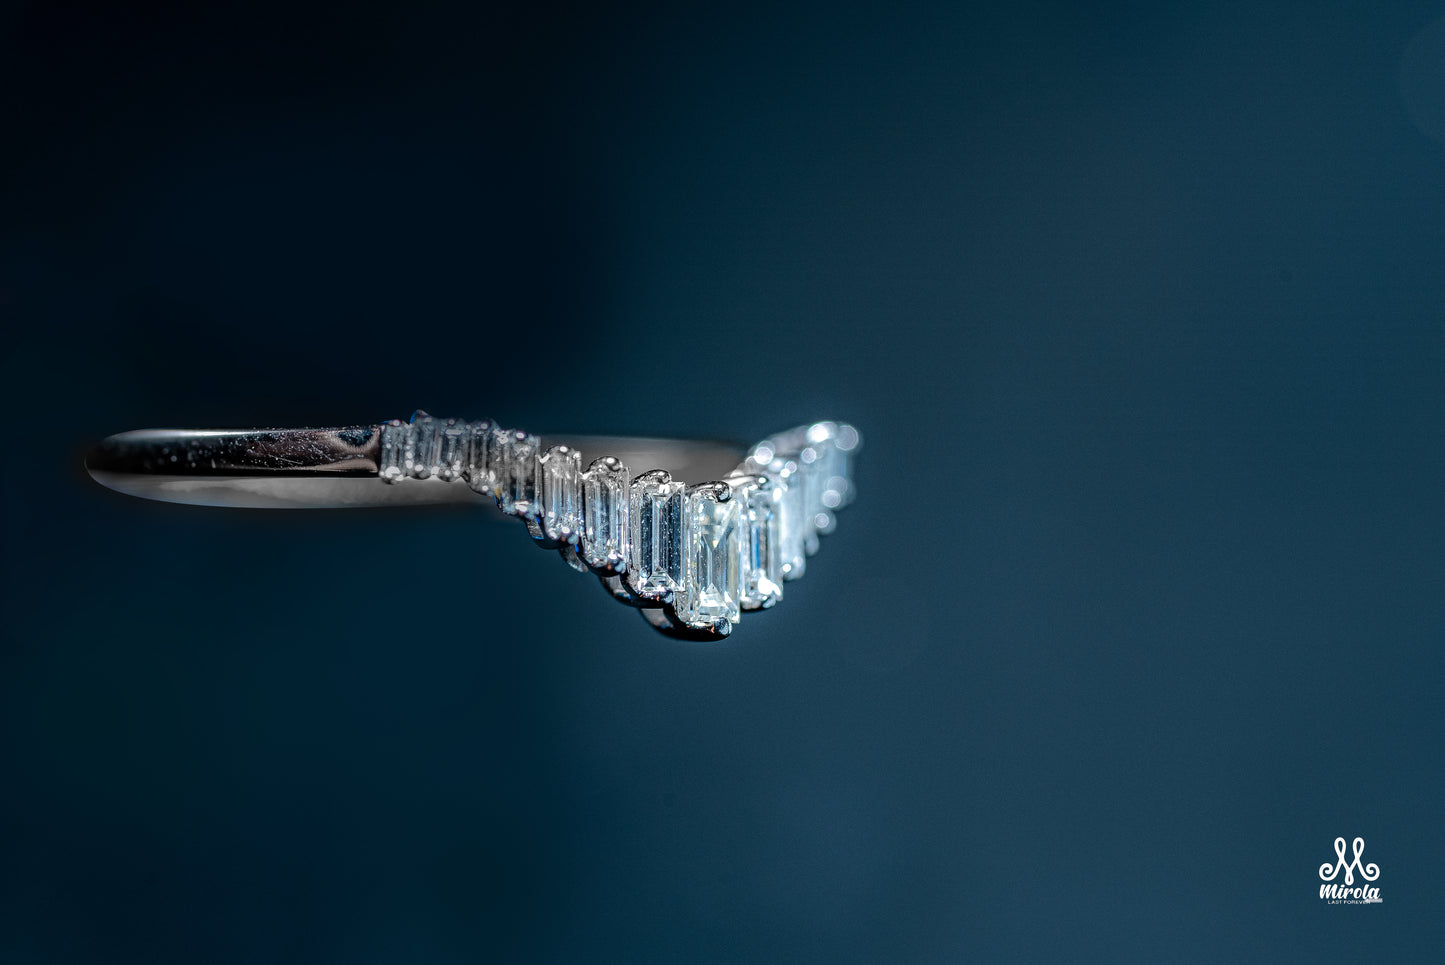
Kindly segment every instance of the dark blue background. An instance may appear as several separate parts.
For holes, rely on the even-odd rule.
[[[44,4],[0,13],[0,313],[4,319],[5,643],[0,665],[0,961],[15,962],[924,961],[1438,961],[1442,942],[1442,635],[1445,619],[1445,10],[1437,3],[1011,5],[557,8]],[[815,417],[848,418],[866,433],[861,498],[784,604],[714,648],[669,643],[508,526],[467,512],[247,513],[147,504],[93,486],[78,468],[87,441],[141,425],[327,425],[405,416],[413,407],[549,430],[753,437]],[[1316,871],[1339,836],[1364,836],[1385,902],[1372,908],[1324,905]]]

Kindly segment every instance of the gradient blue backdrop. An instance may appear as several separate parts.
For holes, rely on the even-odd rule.
[[[1445,8],[1439,3],[1093,5],[562,7],[20,4],[0,13],[0,315],[4,320],[4,614],[0,678],[0,959],[7,963],[479,962],[1440,961],[1445,590]],[[327,425],[405,416],[414,407],[553,430],[751,437],[819,416],[851,419],[866,433],[860,500],[782,607],[715,648],[672,643],[482,512],[235,513],[140,503],[93,486],[78,468],[87,441],[142,425]],[[1342,908],[1319,901],[1317,870],[1339,835],[1365,838],[1384,904]]]

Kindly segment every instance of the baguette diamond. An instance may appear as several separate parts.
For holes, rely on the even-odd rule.
[[[405,478],[406,472],[403,462],[407,436],[410,432],[410,427],[399,420],[392,420],[380,426],[379,474],[383,481],[393,483]]]
[[[499,506],[504,513],[525,518],[536,518],[538,509],[537,488],[537,467],[539,438],[520,430],[515,431],[499,430],[494,435],[494,441],[498,444],[500,488]]]
[[[779,538],[782,573],[785,579],[792,580],[802,577],[805,573],[808,541],[812,534],[811,515],[806,508],[806,489],[800,465],[792,460],[774,460],[775,469],[770,473],[775,485],[783,489],[779,506]]]
[[[426,413],[419,410],[413,414],[404,457],[404,461],[409,475],[414,478],[423,479],[429,478],[434,474],[439,458],[440,439],[438,421]]]
[[[628,584],[634,592],[646,599],[665,599],[681,589],[684,574],[682,546],[685,496],[683,483],[672,481],[668,472],[658,470],[645,473],[632,482],[630,504],[631,549],[628,572]]]
[[[629,476],[627,468],[614,457],[604,457],[593,462],[583,477],[584,528],[581,546],[583,560],[590,566],[620,572],[626,569],[629,522]]]
[[[455,419],[449,419],[439,429],[439,451],[436,476],[440,479],[451,481],[463,478],[466,474],[468,461],[469,430],[466,424]]]
[[[542,529],[547,538],[553,540],[572,541],[579,535],[582,527],[581,454],[566,446],[553,446],[539,459]]]
[[[740,573],[742,561],[740,523],[741,501],[733,499],[730,487],[722,482],[697,487],[687,493],[686,548],[684,589],[676,609],[680,619],[691,625],[709,626],[719,620],[738,621],[740,613]]]
[[[780,503],[783,491],[766,475],[740,475],[729,479],[734,491],[734,500],[740,503],[741,531],[741,607],[747,610],[763,609],[779,602],[783,596],[783,578],[779,536]]]
[[[857,442],[857,432],[850,427],[826,422],[810,426],[806,434],[807,446],[800,451],[799,460],[804,465],[807,510],[813,517],[815,529],[822,534],[830,533],[835,523],[834,512],[850,501],[852,495],[849,480],[849,454]],[[816,552],[816,547],[811,547],[809,553]]]
[[[495,463],[491,461],[493,425],[488,419],[467,424],[468,446],[467,480],[469,486],[475,493],[497,497]]]

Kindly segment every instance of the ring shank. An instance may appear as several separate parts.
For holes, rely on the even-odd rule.
[[[126,494],[169,502],[245,508],[343,508],[473,502],[477,497],[464,482],[436,479],[407,479],[396,485],[384,485],[379,480],[380,438],[376,425],[338,428],[219,430],[155,429],[132,431],[108,437],[86,454],[87,471],[100,484]],[[629,437],[543,436],[543,447],[563,443],[583,453],[584,463],[600,456],[615,456],[637,474],[652,469],[667,469],[674,478],[697,482],[723,478],[744,457],[744,447],[726,443]]]

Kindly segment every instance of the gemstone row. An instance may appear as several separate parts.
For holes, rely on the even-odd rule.
[[[689,487],[659,469],[632,476],[628,468],[612,456],[595,459],[584,472],[581,453],[564,445],[545,448],[539,436],[481,421],[440,420],[418,411],[407,424],[396,419],[380,427],[380,476],[389,483],[410,479],[464,480],[476,493],[493,496],[502,512],[524,519],[534,538],[564,548],[574,566],[618,578],[642,606],[667,606],[686,627],[726,631],[745,611],[769,608],[782,599],[784,583],[801,577],[822,536],[834,531],[836,512],[854,499],[851,460],[861,441],[853,427],[824,421],[781,433],[753,446],[743,463],[725,480]]]
[[[391,420],[380,427],[379,474],[384,481],[395,482],[410,478],[422,479],[435,478],[447,481],[467,480],[476,492],[496,495],[497,475],[489,468],[499,464],[497,453],[502,443],[503,430],[494,430],[490,421],[464,422],[454,419],[436,419],[419,410],[409,421]]]
[[[394,482],[404,478],[437,478],[449,481],[462,478],[466,471],[468,458],[470,425],[454,419],[438,420],[419,410],[407,424],[395,419],[380,427],[380,475],[385,481]]]

